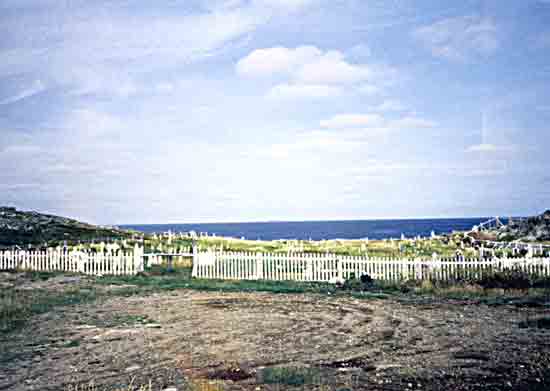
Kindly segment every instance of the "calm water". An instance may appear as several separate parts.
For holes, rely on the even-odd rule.
[[[359,239],[368,237],[370,239],[399,238],[402,233],[409,237],[418,236],[429,236],[432,230],[437,234],[444,233],[449,233],[454,230],[467,230],[489,218],[454,218],[452,219],[426,219],[404,220],[367,220],[345,221],[320,221],[286,222],[229,223],[179,224],[129,225],[125,225],[120,227],[133,229],[147,233],[172,231],[173,232],[187,232],[192,230],[196,232],[206,232],[220,236],[225,236],[250,239],[272,240],[281,239],[311,239],[315,240],[328,239]]]

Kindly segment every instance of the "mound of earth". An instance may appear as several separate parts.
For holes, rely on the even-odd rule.
[[[29,244],[39,244],[53,242],[82,240],[102,238],[123,238],[132,236],[131,232],[109,227],[101,227],[77,221],[72,219],[30,211],[19,211],[15,208],[9,207],[0,207],[0,246],[24,245]]]

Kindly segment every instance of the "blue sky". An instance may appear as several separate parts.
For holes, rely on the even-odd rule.
[[[51,212],[104,224],[140,223],[434,217],[536,214],[550,206],[550,0],[503,1],[237,0],[108,1],[2,0],[0,8],[0,204]]]

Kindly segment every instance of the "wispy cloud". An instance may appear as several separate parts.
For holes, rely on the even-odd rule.
[[[373,107],[373,110],[376,111],[386,112],[391,111],[403,111],[407,110],[407,106],[406,106],[401,102],[397,100],[385,100],[380,104]]]
[[[432,128],[438,126],[437,122],[430,120],[416,117],[412,116],[408,116],[403,118],[395,120],[389,122],[389,128],[394,129],[413,129]]]
[[[413,37],[429,49],[434,56],[444,58],[451,60],[466,61],[478,57],[485,57],[494,53],[500,45],[497,26],[490,18],[484,18],[477,16],[461,16],[450,18],[442,19],[430,25],[420,27],[413,31]]]
[[[391,130],[431,128],[437,126],[436,122],[422,118],[407,116],[401,118],[395,119],[386,118],[379,114],[374,114],[338,114],[327,120],[320,121],[320,126],[323,128],[330,128],[334,129],[341,128],[354,128],[358,127],[365,128],[373,128]]]
[[[516,147],[512,145],[502,145],[483,143],[485,144],[479,144],[470,146],[465,150],[468,152],[493,153],[500,152],[511,152],[516,150]]]
[[[360,127],[381,127],[385,125],[385,121],[383,117],[377,114],[340,114],[336,115],[329,119],[320,121],[320,126],[324,128],[337,128]]]
[[[65,7],[53,5],[48,10],[38,7],[28,12],[22,12],[17,21],[11,18],[2,28],[3,38],[0,48],[0,57],[4,58],[0,66],[0,76],[22,75],[33,77],[40,75],[45,79],[65,88],[69,86],[73,94],[82,95],[99,93],[119,97],[127,97],[138,92],[140,88],[136,83],[147,72],[155,73],[175,69],[206,58],[246,37],[277,14],[298,11],[312,2],[307,0],[253,0],[255,1],[206,2],[196,9],[203,12],[188,12],[184,6],[174,8],[177,13],[161,12],[152,17],[146,13],[130,13],[123,4],[118,5],[96,3],[80,7]],[[42,47],[35,47],[38,42],[43,43]],[[12,102],[14,98],[4,102]]]
[[[0,105],[4,105],[11,104],[32,96],[44,91],[46,87],[40,80],[36,80],[29,87],[22,90],[14,95],[0,100]]]

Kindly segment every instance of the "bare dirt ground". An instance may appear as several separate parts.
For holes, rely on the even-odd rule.
[[[550,330],[532,321],[527,328],[523,322],[550,315],[550,307],[520,308],[509,306],[494,307],[447,300],[361,300],[348,297],[254,293],[223,293],[181,290],[144,296],[114,297],[87,304],[59,307],[55,311],[33,317],[22,329],[0,336],[0,390],[71,390],[93,382],[99,391],[152,383],[154,391],[174,387],[178,390],[418,390],[550,390]],[[287,368],[290,374],[297,369],[309,368],[306,376],[294,384],[287,379],[275,384],[270,377],[273,368]],[[48,287],[61,281],[35,282]]]

